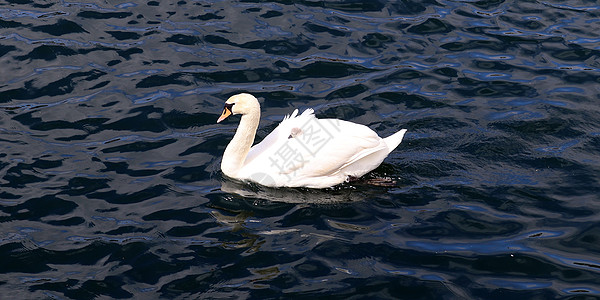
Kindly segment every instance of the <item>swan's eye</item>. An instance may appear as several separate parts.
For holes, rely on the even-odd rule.
[[[229,110],[231,113],[232,109],[232,108],[235,103],[227,103],[224,105],[225,109]]]

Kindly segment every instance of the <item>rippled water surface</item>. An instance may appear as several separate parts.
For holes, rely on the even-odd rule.
[[[26,299],[191,298],[268,299],[272,298],[537,299],[600,297],[600,8],[597,1],[436,0],[370,1],[98,1],[6,0],[0,4],[0,295]],[[237,125],[238,116],[215,125],[226,98],[238,92],[250,92],[260,99],[263,114],[256,140],[264,138],[292,109],[314,107],[318,117],[334,117],[367,125],[384,137],[407,127],[405,141],[367,178],[389,178],[387,187],[361,181],[326,190],[272,189],[230,181],[220,174],[221,156]]]

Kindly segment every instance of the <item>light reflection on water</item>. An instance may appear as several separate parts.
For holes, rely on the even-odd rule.
[[[0,4],[0,201],[0,273],[0,294],[19,294],[26,298],[138,298],[143,296],[174,298],[284,298],[303,297],[458,298],[482,299],[587,296],[599,295],[598,227],[599,113],[597,106],[599,8],[581,0],[569,3],[484,1],[392,2],[209,2],[46,3],[31,1],[11,1]],[[219,171],[221,155],[238,124],[214,124],[226,97],[242,91],[254,93],[261,101],[263,115],[257,135],[260,140],[294,109],[314,108],[318,117],[340,118],[367,125],[383,136],[408,127],[406,139],[369,178],[386,178],[394,184],[376,187],[367,180],[324,190],[272,189],[225,179]]]

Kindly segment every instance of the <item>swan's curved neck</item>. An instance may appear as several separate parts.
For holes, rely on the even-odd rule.
[[[259,124],[260,116],[260,109],[254,109],[247,114],[242,115],[240,123],[234,136],[226,148],[223,157],[221,164],[222,173],[230,177],[236,177],[235,175],[243,166],[248,153],[254,141],[255,135]]]

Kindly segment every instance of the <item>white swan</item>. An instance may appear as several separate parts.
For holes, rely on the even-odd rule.
[[[227,100],[222,114],[217,121],[217,124],[232,114],[242,114],[241,120],[233,138],[226,148],[222,159],[221,170],[228,177],[245,181],[252,181],[269,187],[295,187],[326,188],[342,183],[353,177],[357,178],[378,167],[391,151],[400,144],[407,130],[403,129],[386,138],[381,138],[372,130],[366,126],[336,119],[316,119],[313,109],[307,109],[299,116],[297,108],[290,116],[286,116],[278,126],[258,144],[252,147],[260,118],[260,106],[258,100],[250,94],[243,93],[232,96]]]

